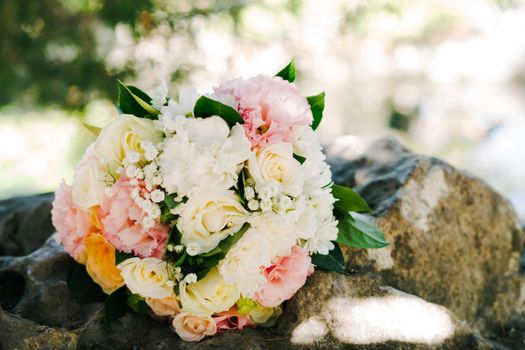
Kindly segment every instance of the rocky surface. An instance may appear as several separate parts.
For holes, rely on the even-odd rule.
[[[168,326],[146,316],[130,313],[110,326],[103,324],[100,304],[81,306],[68,295],[67,280],[73,262],[49,236],[52,232],[49,216],[51,194],[0,202],[0,349],[358,349],[525,349],[525,318],[520,316],[523,305],[519,292],[523,283],[518,271],[522,234],[516,225],[516,217],[506,201],[494,192],[482,181],[459,171],[438,160],[414,155],[392,140],[388,139],[376,144],[360,158],[352,161],[332,158],[336,181],[356,186],[371,204],[391,246],[377,251],[344,250],[348,258],[347,275],[317,271],[286,307],[276,327],[225,333],[198,343],[182,343]],[[482,337],[476,329],[491,337],[499,337],[498,342]]]
[[[483,331],[498,329],[508,321],[512,315],[523,308],[521,293],[524,278],[519,273],[520,253],[523,246],[524,234],[514,211],[507,200],[492,190],[483,180],[458,170],[438,159],[413,154],[392,138],[386,138],[373,145],[360,157],[351,161],[336,158],[331,160],[335,181],[356,188],[375,210],[378,225],[385,233],[390,246],[382,249],[368,250],[345,249],[349,269],[371,269],[380,273],[390,285],[428,300],[445,306],[472,326]]]

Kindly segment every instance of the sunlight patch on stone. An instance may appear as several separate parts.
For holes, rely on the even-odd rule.
[[[449,311],[441,306],[427,302],[417,297],[398,292],[391,292],[388,296],[359,299],[341,298],[332,299],[328,304],[330,315],[332,319],[332,334],[342,342],[356,344],[369,344],[390,341],[398,341],[415,343],[438,344],[454,334],[455,328],[454,322]]]
[[[296,327],[292,333],[291,339],[292,343],[301,344],[309,344],[320,340],[328,333],[328,329],[324,321],[317,317],[311,317],[306,320],[302,322]]]

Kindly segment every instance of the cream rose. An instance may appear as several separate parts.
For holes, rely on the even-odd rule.
[[[161,133],[155,129],[152,121],[148,119],[135,117],[128,115],[121,115],[103,128],[98,138],[95,143],[95,152],[102,161],[108,164],[111,171],[113,171],[117,168],[122,165],[122,162],[128,151],[133,151],[137,152],[143,157],[144,151],[141,146],[142,141],[149,141],[156,143],[162,141]]]
[[[180,312],[180,305],[177,297],[174,292],[173,294],[165,298],[160,299],[152,298],[145,298],[145,302],[156,315],[161,317],[168,316],[174,317],[176,315]]]
[[[172,324],[176,332],[182,340],[187,341],[198,341],[202,340],[206,336],[211,336],[217,333],[217,327],[215,322],[210,316],[200,317],[187,312],[181,312],[173,319]]]
[[[150,257],[142,259],[136,257],[125,260],[117,266],[121,273],[127,287],[133,293],[145,297],[160,299],[168,297],[173,294],[174,283],[168,277],[168,273],[166,263],[160,259]]]
[[[277,186],[282,191],[294,195],[298,195],[302,189],[303,179],[301,169],[301,165],[293,156],[293,148],[291,144],[287,143],[278,143],[267,146],[258,150],[252,155],[248,161],[248,169],[255,182],[256,189],[260,189],[269,185]]]
[[[72,200],[76,207],[86,211],[91,207],[98,205],[101,205],[106,185],[104,167],[95,154],[93,145],[89,147],[84,156],[76,168],[72,186]]]
[[[195,193],[185,204],[180,207],[180,216],[177,223],[177,227],[182,233],[181,243],[187,246],[189,245],[193,248],[187,252],[191,255],[196,255],[202,253],[206,253],[214,249],[226,237],[239,231],[247,219],[247,212],[242,206],[237,196],[234,191],[229,190],[220,192],[204,191]]]
[[[204,278],[195,283],[188,285],[184,282],[180,282],[180,298],[183,311],[186,311],[198,316],[211,316],[212,314],[228,310],[236,303],[240,296],[238,290],[231,284],[226,283],[216,267],[213,267]]]

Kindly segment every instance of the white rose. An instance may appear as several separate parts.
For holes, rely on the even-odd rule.
[[[75,206],[85,211],[87,211],[91,206],[101,205],[106,186],[106,175],[104,171],[104,166],[96,156],[94,152],[94,147],[92,144],[87,150],[85,154],[75,170],[72,187],[72,199]]]
[[[250,158],[248,162],[248,167],[250,174],[255,182],[255,187],[259,190],[267,186],[276,185],[282,191],[294,195],[299,195],[302,189],[303,179],[301,171],[301,165],[293,156],[293,152],[292,145],[287,143],[272,144],[256,151]]]
[[[168,273],[165,262],[160,259],[150,257],[150,258],[141,259],[136,257],[125,260],[117,266],[126,285],[131,292],[146,298],[162,299],[168,297],[173,294],[174,283],[169,280]]]
[[[232,284],[226,283],[216,267],[210,270],[206,276],[197,282],[188,285],[184,282],[180,282],[180,299],[182,307],[182,311],[186,311],[198,316],[210,316],[215,313],[229,310],[236,302],[240,296],[238,291]]]
[[[187,202],[180,207],[180,216],[177,223],[177,227],[181,231],[182,237],[181,242],[185,245],[199,247],[197,250],[192,251],[190,255],[196,255],[200,253],[207,253],[216,247],[226,237],[239,231],[247,218],[247,212],[242,206],[237,196],[234,191],[229,190],[218,192],[204,191],[195,193]]]
[[[144,160],[144,151],[141,146],[142,141],[149,141],[154,144],[162,140],[161,133],[156,130],[152,121],[148,119],[135,117],[128,115],[121,115],[103,128],[98,138],[95,143],[95,151],[98,156],[103,162],[108,164],[110,170],[113,171],[120,166],[127,152],[132,151],[139,153]]]
[[[202,340],[206,336],[210,336],[214,335],[217,331],[217,327],[215,321],[210,316],[200,317],[192,314],[188,312],[181,312],[173,319],[172,324],[175,331],[183,341],[198,341]]]

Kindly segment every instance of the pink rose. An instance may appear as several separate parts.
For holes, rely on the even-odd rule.
[[[64,246],[64,250],[76,260],[81,262],[84,249],[84,238],[95,229],[90,225],[87,213],[75,207],[72,200],[72,187],[62,182],[55,193],[55,198],[52,204],[52,221],[57,232],[53,238]]]
[[[100,212],[100,216],[103,228],[103,233],[106,238],[116,249],[128,253],[132,252],[142,258],[151,257],[161,258],[163,254],[168,234],[168,226],[157,222],[150,228],[143,227],[143,221],[146,216],[145,211],[138,206],[130,195],[135,186],[131,185],[128,178],[122,176],[111,186],[112,196],[105,195],[103,201]],[[140,190],[143,184],[138,184]]]
[[[293,246],[289,256],[275,258],[273,264],[264,270],[264,274],[267,280],[267,284],[256,293],[256,300],[262,305],[266,307],[274,307],[278,306],[284,301],[289,299],[305,284],[307,277],[313,273],[314,269],[308,251],[298,246]]]
[[[260,148],[273,141],[286,142],[293,142],[293,127],[311,125],[313,118],[309,105],[305,97],[299,94],[297,87],[279,77],[272,77],[260,75],[246,80],[238,79],[225,83],[215,89],[215,93],[219,98],[233,96],[237,103],[237,108],[244,121],[243,125],[246,135],[251,142],[253,148]]]
[[[213,318],[217,326],[218,333],[219,332],[233,329],[237,329],[241,330],[245,327],[253,326],[254,324],[248,315],[240,315],[235,306],[230,309],[230,310],[218,313],[213,316]]]

